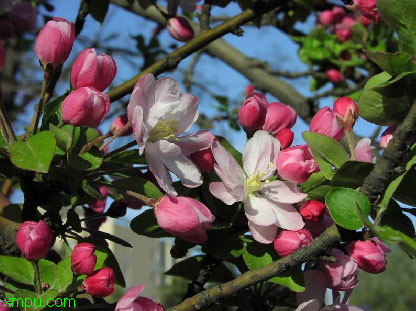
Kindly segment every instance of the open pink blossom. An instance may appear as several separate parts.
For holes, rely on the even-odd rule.
[[[115,311],[164,311],[165,309],[161,304],[154,301],[146,297],[138,296],[144,291],[144,285],[139,285],[132,288],[124,295],[120,299],[115,307]]]
[[[184,136],[178,136],[189,130],[198,117],[199,98],[189,93],[183,94],[180,90],[179,83],[171,78],[163,78],[156,81],[152,74],[147,74],[140,79],[135,86],[128,105],[127,112],[128,121],[132,124],[133,133],[139,146],[140,155],[144,152],[150,169],[162,189],[171,195],[178,195],[172,185],[172,179],[169,171],[176,175],[185,187],[195,188],[202,184],[201,174],[197,167],[189,158],[192,153],[211,147],[214,136],[209,131],[200,131]]]
[[[394,126],[390,126],[385,129],[381,135],[379,143],[380,147],[384,149],[385,148],[387,147],[390,141],[393,137],[397,127],[395,124]]]
[[[374,151],[375,147],[371,146],[371,140],[368,138],[362,138],[357,144],[355,148],[355,152],[356,158],[357,161],[373,163],[375,163],[376,159]]]
[[[214,167],[215,171],[220,178],[222,182],[212,182],[209,187],[211,193],[228,205],[238,202],[243,202],[250,230],[254,238],[261,243],[273,243],[278,227],[289,230],[300,230],[304,225],[302,218],[292,204],[303,201],[307,195],[302,193],[294,183],[276,180],[268,181],[276,169],[275,162],[280,149],[280,144],[278,140],[270,135],[265,131],[257,131],[247,143],[243,153],[243,170],[232,156],[218,141],[214,141],[212,150],[216,163]]]

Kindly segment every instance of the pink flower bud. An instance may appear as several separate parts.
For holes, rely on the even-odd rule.
[[[37,37],[34,49],[37,56],[45,68],[48,63],[53,65],[54,69],[66,61],[70,54],[75,36],[75,28],[73,23],[66,20],[66,19],[55,17],[54,19],[46,23],[46,25],[42,28]]]
[[[383,147],[383,149],[387,147],[390,141],[393,137],[396,130],[397,126],[388,126],[382,134],[380,138],[379,144],[382,149]]]
[[[166,231],[188,242],[195,243],[202,243],[206,242],[208,238],[206,232],[207,230],[211,229],[211,224],[215,218],[207,207],[200,202],[192,198],[179,196],[173,197],[165,196],[154,206],[155,213],[159,226]]]
[[[277,237],[274,241],[274,248],[281,258],[291,254],[300,248],[305,246],[311,243],[313,239],[311,234],[308,230],[302,229],[297,231],[292,231],[284,230],[286,231],[281,231]]]
[[[120,131],[128,122],[127,114],[123,114],[115,118],[110,128],[110,132],[113,136],[114,135]],[[132,128],[131,126],[129,129],[124,132],[121,136],[127,136],[132,134],[133,133]]]
[[[359,113],[359,109],[357,105],[352,98],[348,97],[339,97],[334,103],[333,107],[333,111],[339,124],[346,130],[351,131],[354,125],[355,121],[358,117]]]
[[[9,311],[10,309],[10,308],[9,304],[3,301],[0,301],[0,311]]]
[[[377,238],[371,238],[373,239],[362,241],[355,241],[349,244],[346,248],[351,257],[357,262],[359,268],[369,273],[377,274],[382,272],[385,270],[387,262],[387,258],[386,254],[391,251],[387,246]]]
[[[368,138],[364,138],[359,141],[358,142],[354,150],[355,152],[357,162],[358,161],[364,162],[375,163],[376,159],[375,155],[373,151],[376,147],[371,146],[371,140]]]
[[[340,291],[351,290],[357,285],[358,281],[358,265],[351,257],[346,255],[338,249],[333,249],[328,253],[336,258],[336,262],[321,261],[319,264],[319,269],[324,273],[328,283],[328,288]]]
[[[319,166],[313,158],[311,153],[307,145],[298,145],[286,149],[281,151],[278,155],[277,160],[277,166],[279,175],[285,179],[291,182],[298,183],[303,183],[309,178],[312,173],[319,171]]]
[[[14,4],[12,10],[10,14],[10,18],[12,21],[18,33],[22,33],[26,31],[32,30],[36,28],[37,18],[37,11],[35,10],[30,2],[21,2]]]
[[[73,65],[71,71],[71,82],[74,88],[77,89],[84,86],[88,86],[96,89],[101,92],[109,86],[113,80],[117,72],[117,67],[115,62],[111,56],[105,54],[97,55],[94,48],[89,48],[80,53]]]
[[[294,134],[292,130],[287,128],[283,128],[278,131],[275,136],[279,141],[281,150],[283,150],[289,147],[292,143],[294,138]]]
[[[201,150],[194,153],[190,156],[192,161],[197,165],[201,172],[211,172],[214,168],[215,161],[211,148]]]
[[[89,207],[96,213],[103,213],[104,210],[106,205],[106,200],[109,193],[109,192],[108,188],[104,186],[100,186],[99,189],[100,192],[102,196],[103,200],[93,200],[89,203]]]
[[[266,97],[261,93],[257,92],[253,92],[248,94],[240,109],[238,113],[238,118],[240,123],[246,132],[254,132],[261,129],[265,121],[267,110],[268,103]]]
[[[186,42],[190,40],[194,37],[194,32],[192,27],[188,20],[185,18],[180,16],[176,16],[176,17],[169,18],[167,22],[167,29],[170,35],[175,39],[182,42]]]
[[[345,81],[345,79],[342,73],[338,70],[334,69],[331,69],[326,72],[326,74],[327,78],[332,82],[336,84]]]
[[[322,25],[326,26],[330,26],[333,23],[334,19],[334,15],[333,11],[329,10],[326,10],[322,12],[319,18],[320,21]]]
[[[360,19],[362,23],[365,27],[369,27],[372,23],[372,20],[362,15],[361,14]]]
[[[83,274],[88,275],[92,274],[97,261],[97,257],[94,253],[95,249],[95,245],[90,243],[80,243],[75,246],[73,251],[71,255],[71,260],[72,270],[75,274],[79,275]]]
[[[344,128],[339,125],[335,115],[329,107],[325,107],[320,109],[311,120],[309,128],[311,132],[314,132],[331,137],[338,141],[342,139],[345,135]]]
[[[289,106],[282,103],[276,102],[272,102],[267,107],[267,111],[264,125],[263,129],[274,135],[281,129],[286,128],[291,128],[296,123],[297,115],[295,110]]]
[[[65,99],[62,105],[61,112],[62,120],[66,123],[68,123],[74,126],[82,126],[95,127],[99,126],[110,108],[110,101],[107,95],[89,87],[82,87],[71,92]]]
[[[106,297],[110,295],[114,292],[114,282],[115,276],[112,268],[105,267],[100,270],[96,271],[91,275],[86,278],[83,283],[82,286],[86,291],[90,295],[101,298]]]
[[[299,213],[307,220],[315,222],[317,222],[321,221],[326,211],[326,205],[323,203],[319,201],[315,200],[310,200],[305,202],[301,205]]]
[[[381,20],[381,16],[378,10],[377,5],[377,0],[359,0],[358,3],[359,8],[362,15],[368,18],[373,20],[377,23]]]
[[[334,14],[334,22],[335,24],[340,23],[345,16],[346,16],[346,12],[345,11],[342,7],[336,6],[332,9],[332,13]]]
[[[38,222],[32,221],[25,221],[20,227],[17,233],[16,238],[16,243],[24,257],[29,260],[38,260],[46,256],[50,248],[52,240],[52,232],[48,225],[42,220]]]
[[[245,92],[245,95],[247,95],[253,92],[255,88],[254,87],[252,84],[250,84],[246,86],[245,90],[244,94]]]
[[[1,41],[0,42],[0,71],[1,71],[4,65],[6,57],[6,52]]]
[[[336,34],[339,41],[344,42],[349,40],[352,36],[352,31],[348,28],[340,28],[336,30]]]
[[[354,16],[346,16],[342,19],[341,26],[343,28],[348,28],[348,29],[353,27],[357,22]]]
[[[115,311],[165,311],[165,308],[159,303],[155,302],[147,297],[143,297],[139,296],[144,289],[144,285],[139,285],[132,288],[124,295],[120,299],[115,307]]]
[[[329,214],[328,210],[326,209],[323,214],[323,215],[322,219],[316,222],[317,221],[308,221],[308,219],[305,223],[305,229],[309,230],[314,238],[319,236],[329,227],[335,223]]]

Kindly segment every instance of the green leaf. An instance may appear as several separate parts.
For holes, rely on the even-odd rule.
[[[98,169],[101,165],[103,161],[104,152],[100,151],[95,147],[94,147],[88,152],[86,152],[82,154],[78,154],[71,152],[69,154],[68,162],[71,167],[75,169],[80,171],[93,170]]]
[[[89,12],[93,18],[101,24],[103,23],[109,7],[109,0],[89,0],[88,4],[88,8]]]
[[[302,184],[301,185],[302,192],[306,193],[308,194],[308,198],[318,200],[323,202],[327,193],[331,188],[330,181],[325,177],[323,172],[321,171],[311,175],[307,181]]]
[[[97,257],[97,261],[95,266],[94,269],[94,270],[98,270],[102,268],[103,268],[105,261],[108,257],[108,253],[106,251],[100,250],[97,249],[94,253]]]
[[[60,261],[57,265],[57,270],[56,274],[57,278],[56,280],[55,287],[58,291],[65,291],[67,287],[68,286],[72,283],[73,275],[72,269],[71,266],[71,257],[67,257]]]
[[[34,285],[34,270],[33,266],[31,262],[23,258],[14,257],[10,256],[0,256],[0,273],[1,273],[17,282],[29,285]]]
[[[393,197],[399,201],[405,204],[413,206],[416,206],[416,194],[415,187],[414,187],[416,183],[416,169],[414,168],[413,168],[407,172],[404,176],[398,187],[394,193]]]
[[[138,149],[131,149],[133,150],[128,150],[121,152],[117,153],[110,157],[105,159],[105,161],[112,162],[114,162],[124,164],[147,164],[146,160],[144,156],[139,156],[139,154]]]
[[[380,52],[372,52],[364,49],[365,54],[383,70],[387,72],[392,76],[396,76],[402,73],[407,72],[416,72],[416,59],[411,56],[407,53],[403,52],[392,53]]]
[[[374,230],[377,235],[382,241],[386,243],[390,243],[399,244],[399,246],[413,258],[416,258],[416,241],[406,235],[387,226],[374,226]]]
[[[210,236],[207,242],[202,245],[202,251],[216,258],[224,260],[230,260],[238,257],[242,255],[244,244],[242,240],[237,236],[233,236],[225,238],[213,238]]]
[[[328,179],[332,178],[334,172],[333,167],[337,169],[341,167],[344,163],[349,160],[344,148],[341,144],[330,137],[316,133],[312,132],[303,132],[302,135],[311,150],[315,160],[317,161],[319,166],[321,170]]]
[[[408,97],[404,89],[398,80],[397,82],[391,84],[380,89],[379,87],[382,86],[392,78],[392,76],[386,72],[381,73],[376,75],[369,79],[364,88],[364,90],[358,102],[361,117],[370,122],[380,125],[392,125],[401,123],[402,121],[409,111],[410,105]]]
[[[245,262],[247,266],[251,271],[259,269],[264,267],[269,264],[278,259],[272,246],[270,245],[262,244],[254,242],[248,242],[245,247],[243,251],[243,257]],[[287,287],[291,290],[297,292],[302,292],[305,290],[303,276],[302,271],[299,266],[295,268],[288,271],[282,275],[272,278],[268,281],[275,283],[283,285]]]
[[[15,298],[19,300],[13,301],[13,307],[20,307],[20,310],[31,311],[40,310],[44,309],[47,305],[47,303],[52,304],[54,299],[58,296],[58,291],[55,289],[50,289],[44,293],[40,295],[28,290],[24,289],[16,290]]]
[[[365,179],[373,169],[374,165],[373,163],[364,162],[358,161],[347,161],[338,169],[333,178],[331,182],[332,187],[341,187],[352,188],[354,189],[360,187],[363,183]]]
[[[87,179],[83,179],[82,182],[82,188],[87,194],[96,199],[101,201],[102,200],[103,200],[101,193],[98,188],[90,184],[88,180]]]
[[[39,268],[41,276],[41,279],[42,283],[46,283],[49,284],[49,288],[54,288],[55,286],[54,285],[57,279],[57,265],[53,262],[48,260],[42,259],[40,259],[38,265],[39,263]]]
[[[54,136],[58,147],[64,152],[68,151],[71,145],[72,135],[72,131],[74,127],[70,126],[71,125],[66,125],[62,128],[57,127],[50,123],[49,128],[51,132]],[[76,142],[79,137],[79,128],[78,131],[75,131],[74,143]],[[78,133],[78,137],[76,137],[77,135]]]
[[[131,221],[130,226],[133,232],[137,234],[153,238],[170,237],[172,236],[162,229],[160,227],[157,222],[153,209],[150,209],[145,211],[141,214],[137,216]]]
[[[70,92],[68,91],[61,96],[50,102],[46,105],[45,105],[43,109],[44,113],[42,119],[41,131],[42,130],[48,130],[50,124],[53,124],[57,126],[62,124],[62,120],[60,111],[62,102],[63,102]]]
[[[122,179],[118,180],[114,180],[111,184],[115,189],[126,191],[132,191],[146,196],[152,198],[156,199],[160,198],[163,194],[156,185],[144,178],[137,176],[133,177]]]
[[[47,173],[55,153],[56,145],[55,139],[52,133],[48,131],[43,131],[30,138],[25,142],[21,141],[17,141],[10,146],[10,158],[13,164],[21,169],[44,173]]]
[[[92,234],[103,239],[109,240],[115,243],[119,244],[123,246],[132,248],[132,245],[128,242],[118,237],[108,233],[104,231],[101,231],[89,228],[82,228],[83,230],[88,232]]]
[[[415,230],[412,222],[410,218],[403,213],[401,208],[399,204],[394,200],[390,200],[390,202],[387,209],[382,216],[380,224],[383,226],[388,226],[407,235],[408,236],[414,238],[415,236]]]
[[[416,22],[412,13],[416,11],[416,2],[413,0],[377,0],[377,7],[384,21],[395,29],[398,35],[400,44],[402,50],[416,57],[416,48],[415,44],[416,40]]]
[[[326,196],[325,202],[329,210],[331,216],[335,222],[342,227],[352,230],[356,230],[360,228],[364,225],[359,213],[358,208],[360,209],[362,215],[367,218],[370,213],[371,207],[368,197],[361,193],[353,189],[336,187],[330,190]]]

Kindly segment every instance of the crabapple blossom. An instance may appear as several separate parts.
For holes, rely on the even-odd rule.
[[[312,132],[314,132],[331,137],[338,141],[342,139],[345,135],[344,128],[339,125],[335,115],[332,110],[328,107],[324,107],[318,111],[312,119],[310,123],[309,130]]]
[[[164,311],[165,309],[161,304],[154,301],[146,297],[139,296],[144,289],[144,285],[139,285],[132,288],[125,293],[120,299],[116,305],[115,311]]]
[[[89,275],[93,273],[95,265],[97,261],[97,257],[94,253],[95,249],[95,245],[91,243],[87,243],[83,242],[85,243],[80,243],[75,246],[73,251],[71,255],[71,262],[72,270],[75,274],[80,275],[82,274]]]
[[[268,105],[267,99],[262,93],[256,92],[252,92],[247,95],[242,105],[239,110],[238,115],[239,122],[246,132],[252,133],[262,128],[265,122]]]
[[[332,10],[324,10],[320,15],[319,20],[323,26],[329,26],[333,23],[334,19],[334,14]]]
[[[305,199],[307,195],[302,193],[294,183],[276,180],[272,181],[268,180],[276,170],[275,162],[280,149],[280,144],[278,140],[270,135],[265,131],[258,131],[248,140],[243,153],[243,170],[232,156],[218,141],[214,140],[212,150],[216,163],[214,167],[215,171],[220,178],[221,182],[213,182],[209,185],[210,193],[228,205],[232,205],[236,202],[243,202],[250,230],[255,240],[261,243],[270,243],[274,240],[278,227],[289,230],[301,230],[304,224],[301,216],[292,205]]]
[[[206,148],[208,149],[201,150],[196,152],[192,154],[191,155],[190,157],[200,170],[202,172],[211,172],[214,168],[215,161],[211,148]]]
[[[354,150],[355,152],[357,162],[358,161],[364,162],[375,163],[376,159],[376,157],[374,151],[375,147],[371,146],[371,140],[368,138],[362,138],[357,144]]]
[[[132,125],[133,133],[139,146],[139,154],[144,153],[150,169],[162,189],[171,195],[178,195],[172,185],[172,179],[168,170],[177,176],[183,185],[192,188],[199,187],[202,183],[201,174],[196,166],[188,157],[194,153],[211,147],[214,136],[209,131],[200,131],[184,136],[179,135],[189,130],[198,117],[198,111],[199,99],[190,93],[184,94],[180,91],[179,83],[169,78],[163,78],[156,81],[152,74],[148,74],[139,79],[135,86],[127,108],[127,118]]]
[[[124,115],[120,115],[115,118],[110,128],[110,132],[112,135],[116,135],[120,130],[124,128],[128,122],[127,114],[122,114]],[[121,136],[126,136],[132,134],[133,132],[131,128],[131,127],[121,134]]]
[[[297,115],[296,111],[291,107],[282,103],[274,102],[267,105],[267,111],[264,123],[263,129],[274,135],[280,130],[284,128],[291,128],[296,123]]]
[[[342,73],[338,70],[334,69],[331,69],[326,72],[327,79],[328,78],[331,82],[336,83],[340,83],[344,81],[345,79]]]
[[[358,2],[358,6],[362,15],[368,18],[373,20],[377,23],[381,20],[381,16],[378,10],[377,5],[377,0],[359,0]]]
[[[340,28],[336,29],[336,35],[339,41],[343,42],[347,41],[352,37],[352,33],[351,29],[347,28]]]
[[[294,138],[294,134],[292,130],[288,128],[283,128],[276,133],[275,137],[279,140],[280,144],[281,150],[283,150],[289,147],[292,143]]]
[[[10,308],[9,304],[3,301],[0,301],[0,311],[9,311],[10,309]]]
[[[103,186],[100,186],[99,189],[100,192],[102,197],[102,200],[93,200],[89,203],[89,207],[96,213],[103,213],[104,209],[105,209],[107,196],[109,195],[109,191],[107,187]]]
[[[190,40],[194,37],[194,31],[191,24],[190,23],[186,18],[179,16],[175,16],[177,17],[172,17],[167,20],[167,25],[166,27],[170,35],[175,39],[182,42],[186,42]]]
[[[315,200],[308,200],[302,204],[299,211],[302,216],[307,220],[315,222],[321,221],[326,211],[326,205],[323,203],[319,201]]]
[[[296,231],[292,231],[284,230],[280,232],[276,238],[273,243],[274,248],[281,258],[291,254],[300,248],[305,246],[311,243],[313,239],[311,233],[305,229],[301,229]]]
[[[342,22],[342,19],[346,16],[346,12],[345,11],[342,7],[336,6],[332,9],[332,12],[334,16],[334,23],[338,24],[338,23]]]
[[[380,147],[384,149],[385,148],[387,147],[391,139],[392,139],[397,128],[397,126],[390,126],[386,128],[381,135],[379,143]]]
[[[25,221],[20,227],[17,233],[16,238],[16,243],[24,257],[29,260],[38,260],[46,256],[51,246],[52,238],[52,232],[49,226],[42,220],[38,222],[32,221]]]
[[[51,64],[55,68],[65,62],[69,55],[70,54],[75,37],[75,25],[63,18],[56,17],[52,20],[48,21],[44,27],[42,28],[37,37],[34,48],[37,56],[43,65],[44,69],[47,64]]]
[[[95,297],[101,298],[106,297],[110,295],[114,292],[114,285],[115,277],[113,269],[105,267],[101,269],[86,277],[81,287],[85,289],[87,293]]]
[[[333,111],[339,124],[346,130],[351,131],[357,118],[359,114],[359,110],[357,105],[352,98],[348,97],[339,97],[334,103],[333,107]]]

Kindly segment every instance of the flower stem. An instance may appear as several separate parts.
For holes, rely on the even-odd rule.
[[[40,294],[42,293],[42,287],[40,271],[37,259],[36,261],[33,261],[34,271],[35,269],[35,288],[37,293]]]
[[[348,143],[349,148],[351,153],[351,158],[352,160],[356,160],[355,149],[355,147],[354,138],[352,130],[347,130],[345,131]]]
[[[120,136],[130,128],[131,126],[130,122],[128,122],[114,135],[106,142],[100,147],[100,151],[104,150],[104,148],[108,146],[113,140]]]
[[[3,103],[1,85],[0,86],[0,128],[8,144],[9,145],[16,141],[16,137],[9,119],[5,108]]]
[[[36,134],[41,114],[42,114],[43,106],[45,102],[45,98],[46,90],[49,80],[49,72],[46,72],[46,69],[44,73],[44,78],[42,83],[42,87],[39,101],[38,105],[36,108],[35,114],[33,117],[31,124],[28,131],[32,131],[34,136]]]

